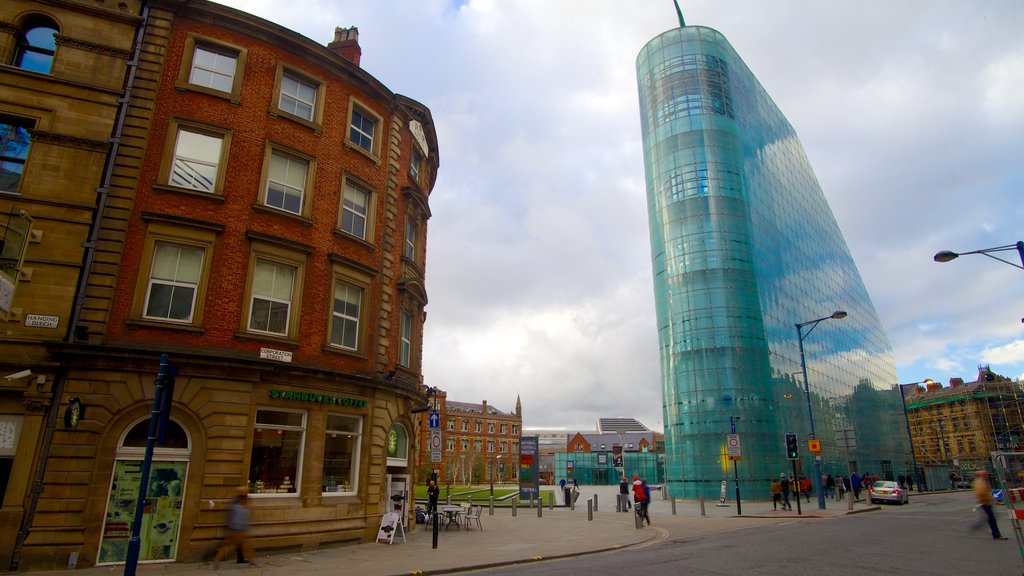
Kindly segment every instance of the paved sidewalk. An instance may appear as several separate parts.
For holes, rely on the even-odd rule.
[[[539,519],[535,508],[519,507],[514,518],[510,509],[496,508],[491,516],[485,506],[481,520],[483,530],[439,527],[438,548],[432,548],[432,532],[429,526],[412,525],[406,535],[406,542],[358,544],[305,552],[258,556],[259,566],[223,562],[218,571],[225,576],[317,576],[338,570],[362,576],[392,576],[414,574],[442,574],[470,568],[512,564],[647,545],[667,539],[682,539],[759,526],[840,516],[851,512],[846,502],[828,501],[828,510],[818,511],[816,499],[804,504],[804,513],[773,511],[769,501],[742,501],[743,517],[736,516],[735,501],[721,508],[716,501],[705,502],[703,515],[698,501],[676,501],[676,514],[672,515],[672,503],[656,492],[650,510],[652,526],[636,530],[632,513],[615,512],[616,486],[584,486],[574,511],[563,507],[544,508]],[[138,565],[137,576],[214,576],[211,564],[158,563]],[[125,568],[121,565],[78,569],[77,576],[113,576],[123,574]],[[587,500],[593,500],[596,493],[600,509],[588,520]],[[67,571],[31,572],[35,576],[67,576]],[[858,502],[852,512],[876,510],[876,506]]]

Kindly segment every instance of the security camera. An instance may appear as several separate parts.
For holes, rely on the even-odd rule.
[[[4,378],[9,381],[12,381],[31,376],[31,371],[27,369],[5,376]]]

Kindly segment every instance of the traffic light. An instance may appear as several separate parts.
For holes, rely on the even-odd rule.
[[[797,435],[794,433],[786,433],[785,437],[787,458],[791,460],[795,460],[799,459],[799,455]]]

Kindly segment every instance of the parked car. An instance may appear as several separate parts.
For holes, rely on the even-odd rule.
[[[897,482],[891,481],[876,481],[869,489],[869,499],[871,503],[880,502],[889,502],[899,504],[903,504],[909,502],[908,490],[900,486]]]

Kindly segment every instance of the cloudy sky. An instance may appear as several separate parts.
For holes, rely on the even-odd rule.
[[[634,416],[653,428],[662,429],[659,365],[635,70],[635,56],[649,39],[678,25],[672,0],[290,0],[286,12],[278,0],[221,0],[326,44],[337,26],[359,28],[363,68],[394,90],[430,107],[439,137],[440,171],[430,202],[427,272],[429,301],[424,348],[425,383],[447,390],[451,400],[487,403],[508,411],[521,396],[526,428],[592,428],[598,416]],[[686,23],[716,28],[727,37],[796,129],[849,245],[893,346],[900,381],[975,379],[979,363],[1014,378],[1024,375],[1024,271],[977,254],[939,265],[931,257],[941,249],[963,252],[1012,244],[1024,237],[1024,4],[1018,0],[876,0],[822,2],[810,0],[682,0]],[[1019,265],[1016,250],[995,254]]]

